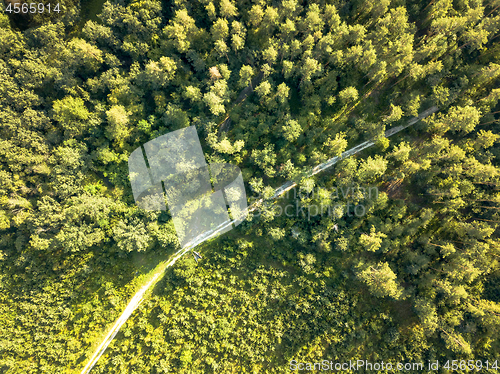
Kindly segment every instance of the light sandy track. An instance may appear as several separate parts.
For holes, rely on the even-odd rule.
[[[99,346],[94,354],[82,371],[82,374],[90,373],[89,372],[97,362],[120,329],[130,316],[141,303],[147,290],[157,283],[157,282],[164,273],[166,269],[174,265],[178,259],[195,247],[199,244],[217,235],[221,231],[232,223],[232,221],[227,221],[213,231],[205,233],[199,237],[192,243],[176,252],[164,268],[160,271],[154,274],[152,279],[141,288],[132,298],[103,341]]]
[[[123,325],[143,300],[144,296],[148,289],[155,285],[160,278],[164,273],[166,269],[174,265],[176,261],[189,251],[205,241],[216,236],[222,231],[233,224],[234,221],[226,221],[217,228],[206,232],[195,239],[185,247],[176,252],[164,268],[164,269],[154,274],[153,278],[147,283],[134,295],[121,315],[117,320],[112,328],[82,371],[81,374],[87,374],[92,369]],[[351,156],[375,144],[373,141],[366,141],[346,151],[340,156],[333,157],[325,162],[314,167],[308,176],[312,176],[335,165],[338,161]],[[413,125],[422,119],[436,112],[438,108],[433,106],[410,120],[405,124],[388,130],[385,134],[387,138]],[[276,189],[274,194],[271,199],[275,199],[287,191],[295,187],[298,183],[289,181]],[[260,199],[247,208],[247,212],[251,212],[257,209],[264,200]]]

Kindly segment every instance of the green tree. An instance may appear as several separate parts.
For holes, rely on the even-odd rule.
[[[359,240],[360,245],[367,251],[374,252],[378,251],[381,246],[383,239],[387,237],[387,235],[381,232],[377,232],[373,224],[370,229],[370,234],[363,233],[360,235]]]
[[[290,93],[290,89],[284,82],[278,85],[276,94],[277,98],[280,103],[286,103]]]
[[[349,87],[342,90],[339,94],[339,98],[341,103],[345,105],[353,102],[357,100],[358,98],[358,92],[356,88],[354,87]]]
[[[164,29],[163,31],[166,37],[179,52],[184,53],[188,51],[197,35],[199,34],[199,31],[195,24],[195,20],[189,16],[187,9],[176,10],[174,17]]]
[[[267,96],[271,93],[271,88],[272,90],[271,83],[270,85],[269,81],[262,81],[255,89],[255,91],[260,98],[263,98]]]
[[[386,172],[388,163],[386,159],[379,155],[378,155],[373,158],[370,156],[365,160],[361,162],[357,173],[358,177],[361,181],[367,182],[374,181],[378,177],[382,176]]]
[[[53,117],[59,124],[68,136],[74,136],[82,134],[89,126],[88,120],[90,116],[90,113],[87,108],[83,99],[70,96],[68,96],[63,99],[54,101],[53,106]]]
[[[247,87],[245,86],[251,85],[251,81],[254,74],[254,71],[252,67],[247,65],[243,65],[240,70],[239,73],[239,77],[240,77],[238,85],[241,87]]]
[[[402,298],[402,287],[398,284],[396,275],[389,266],[388,262],[381,262],[376,265],[365,265],[363,269],[357,272],[357,278],[367,286],[372,294],[377,297],[390,297],[396,299]]]
[[[288,119],[282,127],[282,132],[283,136],[287,141],[292,142],[293,142],[298,139],[301,134],[302,134],[303,130],[301,126],[297,121],[292,119]]]
[[[109,139],[114,141],[119,147],[121,147],[130,134],[131,130],[128,125],[129,125],[129,114],[123,106],[119,105],[113,105],[106,113],[108,125],[106,130],[106,134]]]

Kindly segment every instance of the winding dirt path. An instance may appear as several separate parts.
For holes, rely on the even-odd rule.
[[[217,228],[206,232],[195,239],[187,246],[176,252],[166,265],[161,270],[154,274],[153,278],[147,283],[134,295],[121,315],[117,320],[102,342],[98,347],[96,351],[80,374],[85,374],[89,373],[124,324],[141,303],[144,299],[145,293],[157,283],[168,268],[174,265],[178,259],[203,242],[216,236],[225,229],[233,224],[233,221],[226,221]],[[314,167],[308,176],[312,176],[331,167],[341,160],[360,152],[365,149],[374,145],[374,141],[366,141],[346,151],[340,156],[333,157],[325,162]],[[411,118],[406,124],[392,128],[386,131],[385,136],[389,137],[415,124],[422,119],[438,111],[438,107],[434,106],[422,112],[418,117]],[[287,191],[295,187],[298,183],[289,181],[274,190],[275,192],[271,199],[275,199]],[[246,209],[249,212],[256,210],[265,200],[260,199]]]

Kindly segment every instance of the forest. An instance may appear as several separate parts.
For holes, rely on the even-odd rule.
[[[168,270],[114,339],[91,373],[289,373],[291,360],[306,362],[365,360],[373,362],[473,362],[475,372],[497,373],[500,356],[500,0],[192,0],[118,0],[98,1],[59,0],[61,12],[24,15],[6,12],[8,1],[0,3],[0,373],[80,373],[102,339],[137,290],[180,248],[169,211],[144,211],[135,204],[128,173],[128,157],[136,148],[166,133],[195,125],[207,162],[231,163],[241,168],[249,204],[262,199],[259,209],[233,230],[196,247],[203,257],[198,263],[188,254]],[[312,177],[311,168],[369,139],[376,144]],[[435,106],[437,111],[393,136],[385,133]],[[297,187],[273,201],[274,189],[287,181],[297,182]],[[467,373],[470,367],[440,367],[440,373]],[[323,206],[329,214],[309,214]]]

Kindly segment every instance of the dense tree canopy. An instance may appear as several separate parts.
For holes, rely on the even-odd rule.
[[[94,368],[95,372],[160,373],[287,372],[290,359],[306,362],[357,360],[404,362],[453,359],[495,361],[500,348],[500,249],[498,227],[500,220],[500,115],[500,3],[496,1],[297,1],[105,1],[98,17],[90,17],[75,1],[61,1],[62,12],[19,20],[0,9],[0,372],[10,373],[71,372],[81,370],[105,332],[131,296],[179,246],[169,211],[145,211],[135,206],[126,165],[130,152],[162,134],[195,125],[208,161],[233,163],[242,169],[250,203],[264,197],[261,208],[233,231],[201,245],[204,257],[198,264],[186,255],[164,277],[124,327]],[[344,158],[333,168],[310,177],[311,168],[369,139],[376,145],[350,158]],[[438,111],[388,139],[385,134],[435,105]],[[272,200],[274,189],[290,179],[299,185],[277,200]]]

